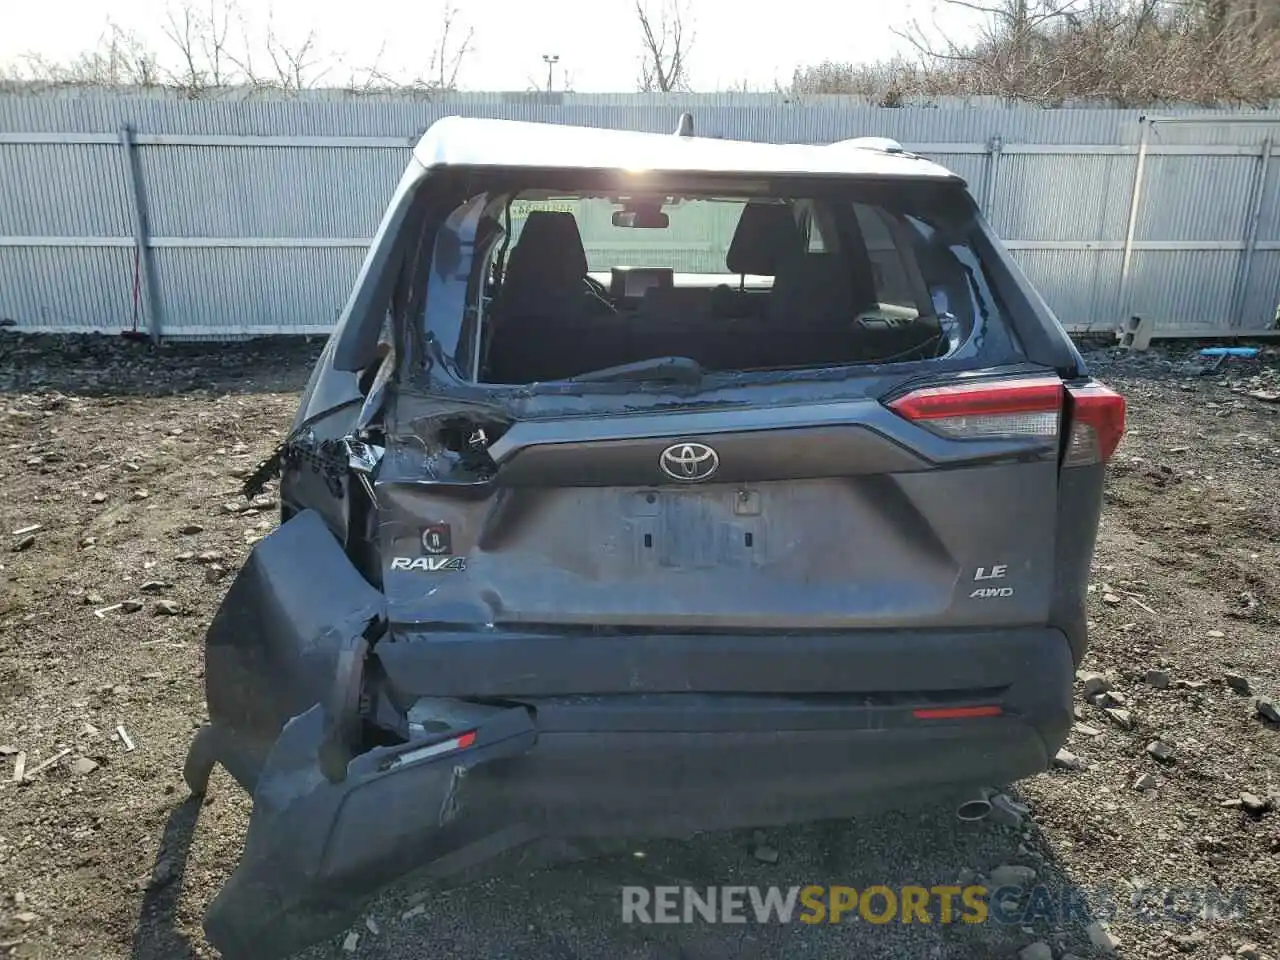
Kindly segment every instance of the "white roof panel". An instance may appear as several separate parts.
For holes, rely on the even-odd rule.
[[[699,137],[691,137],[495,119],[445,117],[433,124],[418,142],[413,155],[425,166],[477,166],[550,168],[607,169],[642,172],[741,173],[781,175],[813,175],[961,179],[942,166],[907,153],[893,153],[849,142],[830,145],[772,144]]]

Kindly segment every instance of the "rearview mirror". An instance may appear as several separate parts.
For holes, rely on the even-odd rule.
[[[640,229],[660,229],[669,227],[669,217],[665,212],[655,209],[633,209],[615,211],[612,216],[612,223],[614,227]]]

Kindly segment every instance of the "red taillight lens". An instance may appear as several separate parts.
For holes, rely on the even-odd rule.
[[[1063,466],[1073,466],[1104,463],[1111,457],[1121,440],[1125,429],[1125,400],[1121,395],[1097,383],[1090,383],[1083,386],[1068,387],[1071,430]]]
[[[901,416],[944,436],[960,439],[993,439],[1003,437],[1022,437],[1055,440],[1058,436],[1063,400],[1063,385],[1058,378],[1045,377],[1018,380],[992,381],[924,388],[892,401],[888,406]]]

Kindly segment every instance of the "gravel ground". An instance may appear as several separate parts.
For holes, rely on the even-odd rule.
[[[1017,786],[1031,813],[1020,826],[958,823],[948,804],[775,831],[710,835],[632,846],[615,854],[551,868],[522,868],[451,890],[401,889],[379,898],[347,935],[306,952],[305,958],[638,958],[1014,957],[1035,943],[1027,958],[1100,955],[1078,917],[1017,924],[624,925],[620,920],[620,885],[950,884],[1007,865],[1028,865],[1050,891],[1110,892],[1118,908],[1107,918],[1121,957],[1280,957],[1280,793],[1280,726],[1258,716],[1257,696],[1280,696],[1280,523],[1275,472],[1280,453],[1280,355],[1201,372],[1185,351],[1131,356],[1095,350],[1091,361],[1130,400],[1130,431],[1113,464],[1091,595],[1092,646],[1079,687],[1079,719],[1062,766]],[[180,769],[192,732],[203,720],[201,635],[240,561],[276,520],[273,508],[228,513],[243,474],[280,439],[319,345],[295,341],[155,348],[107,338],[0,338],[0,416],[8,452],[0,467],[0,919],[0,952],[17,957],[168,958],[217,956],[199,932],[202,911],[238,858],[249,804],[220,771],[203,802],[188,799]],[[1243,897],[1214,912],[1193,894],[1208,888]],[[20,750],[30,778],[13,783]]]

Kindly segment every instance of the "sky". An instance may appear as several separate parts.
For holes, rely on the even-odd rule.
[[[258,38],[272,32],[293,47],[314,32],[317,58],[325,63],[325,81],[341,84],[358,71],[377,65],[378,71],[403,79],[421,73],[438,41],[445,0],[60,0],[42,3],[0,0],[0,66],[13,65],[32,52],[53,61],[66,61],[98,44],[110,22],[135,33],[167,61],[175,52],[162,27],[185,2],[201,12],[238,3],[234,32]],[[680,0],[687,10],[686,31],[694,35],[689,57],[691,85],[695,90],[770,89],[788,83],[796,66],[824,61],[872,62],[912,48],[892,31],[913,21],[958,40],[973,29],[973,16],[940,0],[788,0],[770,5],[754,0]],[[453,0],[456,32],[473,29],[471,48],[458,73],[459,87],[476,90],[524,90],[547,83],[543,55],[558,55],[552,87],[582,92],[635,91],[641,52],[634,0]],[[665,0],[645,0],[655,12]]]

